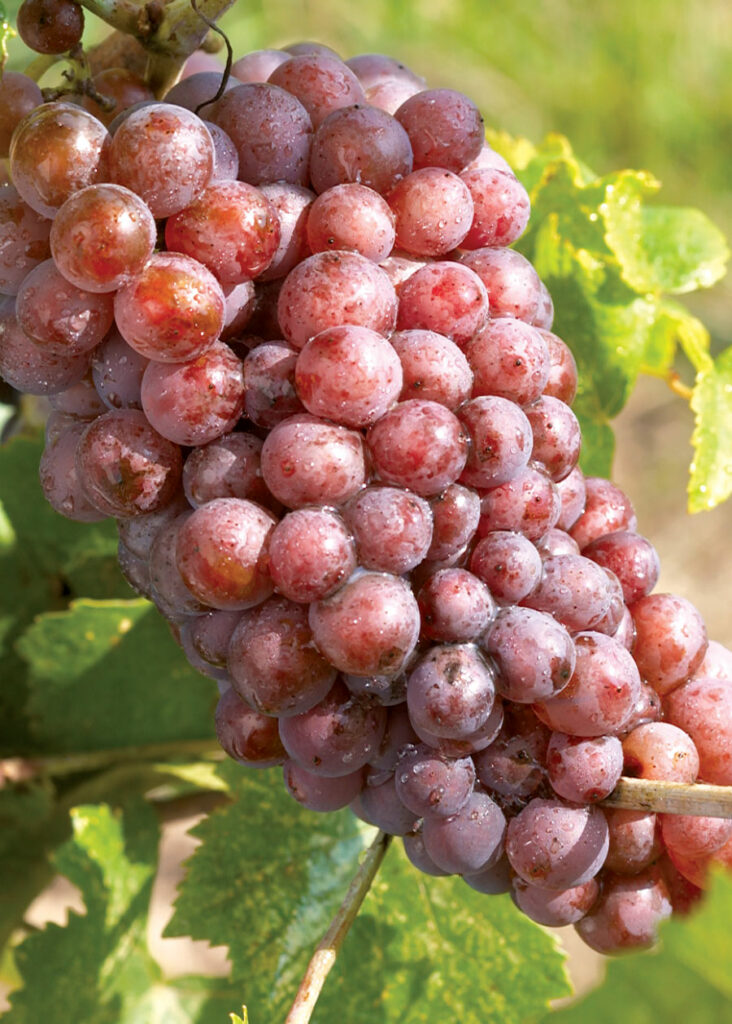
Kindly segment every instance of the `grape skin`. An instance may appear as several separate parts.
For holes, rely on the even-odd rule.
[[[218,498],[195,510],[181,529],[177,542],[176,557],[179,570],[186,584],[201,602],[222,610],[243,610],[257,605],[272,593],[273,585],[268,569],[267,547],[276,518],[268,511],[247,499]]]
[[[262,474],[266,485],[273,495],[291,509],[313,504],[340,505],[353,496],[365,483],[367,475],[366,454],[361,436],[356,432],[310,415],[296,415],[284,420],[272,429],[265,440],[261,458]]]
[[[109,149],[109,164],[111,180],[128,188],[142,198],[156,219],[166,218],[182,210],[200,195],[212,179],[214,164],[214,149],[211,137],[203,122],[193,113],[169,103],[160,103],[143,107],[129,114],[114,134]]]
[[[355,547],[342,519],[333,511],[322,508],[307,508],[287,513],[275,527],[269,544],[270,571],[276,590],[292,601],[307,603],[328,597],[344,583],[357,567]]]
[[[426,853],[438,867],[451,874],[474,874],[493,864],[500,856],[506,831],[505,817],[499,807],[487,794],[475,790],[463,808],[453,816],[446,818],[433,816],[425,819],[423,827],[423,836]]]
[[[279,721],[280,736],[288,755],[309,771],[327,777],[339,777],[351,774],[367,764],[373,752],[378,749],[386,724],[386,712],[383,708],[366,706],[352,697],[342,682],[337,681],[325,698],[308,711]]]
[[[336,671],[318,652],[313,645],[307,609],[282,597],[273,597],[243,614],[231,636],[227,663],[233,688],[245,702],[262,714],[283,718],[304,713],[325,699],[336,679]]]
[[[363,489],[343,507],[342,514],[356,545],[360,565],[368,569],[401,575],[415,568],[424,560],[431,543],[433,518],[429,504],[422,498],[402,488],[372,485]]]
[[[591,737],[614,734],[621,730],[640,696],[641,682],[637,667],[628,651],[617,641],[600,633],[584,632],[575,637],[576,665],[570,681],[558,695],[533,705],[538,717],[553,730],[575,736]]]
[[[413,155],[408,135],[398,121],[384,111],[368,105],[356,105],[334,111],[321,124],[314,135],[310,157],[309,172],[312,187],[319,194],[339,184],[356,183],[366,186],[385,196],[398,182],[412,171]]]
[[[602,865],[607,854],[609,839],[607,823],[601,810],[595,807],[565,804],[557,800],[534,798],[508,825],[506,840],[506,851],[512,867],[525,882],[547,889],[562,890],[583,885],[591,880]]]
[[[383,573],[366,572],[354,577],[329,598],[312,603],[309,608],[310,624],[317,647],[331,663],[342,672],[360,676],[378,675],[395,676],[402,671],[416,645],[419,631],[419,609],[409,586],[402,578]]]
[[[398,356],[387,340],[368,328],[351,325],[345,325],[324,330],[306,342],[298,357],[295,372],[295,383],[298,396],[309,412],[351,428],[369,427],[395,404],[402,388],[402,369]]]

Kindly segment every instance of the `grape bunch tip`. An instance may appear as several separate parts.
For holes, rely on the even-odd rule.
[[[165,615],[191,666],[219,683],[216,730],[225,753],[245,767],[281,766],[288,793],[312,812],[349,808],[361,819],[402,840],[409,860],[427,875],[458,875],[483,895],[509,893],[520,910],[543,926],[573,925],[590,947],[607,954],[653,943],[660,920],[696,904],[712,864],[732,865],[732,820],[602,807],[621,777],[732,786],[732,652],[709,640],[699,612],[681,596],[654,593],[660,562],[621,489],[578,468],[582,431],[572,410],[578,374],[570,346],[553,332],[553,300],[531,263],[512,247],[530,223],[530,197],[506,161],[486,143],[482,113],[466,95],[428,83],[391,56],[367,53],[344,61],[326,46],[303,44],[240,56],[218,99],[222,70],[197,57],[162,101],[119,68],[100,73],[97,91],[114,99],[110,110],[91,99],[45,101],[31,78],[7,71],[0,82],[0,157],[7,159],[10,180],[0,186],[0,375],[18,391],[47,397],[51,407],[39,475],[45,496],[57,513],[78,521],[117,520],[122,574]],[[63,53],[80,41],[84,15],[72,0],[24,0],[18,27],[23,40],[42,53]]]

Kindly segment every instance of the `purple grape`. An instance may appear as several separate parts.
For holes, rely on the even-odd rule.
[[[370,707],[354,699],[342,682],[336,682],[325,698],[307,712],[280,720],[279,725],[281,739],[288,755],[309,771],[328,777],[338,777],[351,774],[366,765],[379,746],[386,726],[386,710],[379,707]]]
[[[524,881],[546,889],[563,890],[585,884],[598,872],[606,857],[609,840],[607,822],[600,808],[565,804],[557,800],[535,798],[509,822],[506,840],[506,852],[512,867]]]
[[[429,856],[440,868],[449,873],[468,875],[474,874],[491,865],[500,857],[506,832],[506,819],[498,806],[486,793],[475,790],[459,813],[447,818],[431,817],[425,819],[423,827],[424,846]]]

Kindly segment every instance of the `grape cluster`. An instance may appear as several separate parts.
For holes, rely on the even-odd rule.
[[[345,62],[321,45],[246,54],[216,102],[221,70],[197,70],[172,88],[163,103],[136,96],[104,122],[83,106],[61,101],[44,104],[22,77],[5,75],[0,137],[13,180],[0,188],[0,372],[17,390],[48,396],[52,407],[39,475],[47,499],[59,513],[75,520],[117,519],[121,571],[165,615],[191,664],[220,683],[216,725],[223,750],[245,766],[281,766],[290,795],[315,812],[344,808],[399,837],[415,867],[431,875],[457,874],[482,894],[509,892],[524,913],[545,926],[571,925],[602,953],[650,944],[660,919],[695,902],[711,862],[732,864],[732,822],[600,808],[622,773],[653,779],[732,784],[732,653],[708,640],[699,612],[680,596],[652,593],[660,566],[626,496],[608,480],[585,477],[577,466],[581,430],[571,409],[578,378],[570,348],[552,332],[552,298],[530,263],[510,246],[528,226],[530,199],[506,162],[485,143],[481,113],[465,95],[433,88],[395,59],[368,53]]]

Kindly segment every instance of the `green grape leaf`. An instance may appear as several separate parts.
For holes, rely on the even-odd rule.
[[[231,1024],[248,1024],[248,1014],[247,1009],[244,1005],[242,1008],[242,1014],[241,1018],[237,1013],[231,1013],[230,1016]]]
[[[16,951],[15,960],[24,986],[10,995],[11,1009],[3,1020],[10,1024],[33,1024],[46,1019],[52,1006],[54,1024],[163,1024],[220,1024],[227,1006],[234,995],[227,985],[213,980],[186,977],[167,984],[147,948],[146,933],[148,907],[157,865],[159,833],[155,812],[141,801],[131,801],[118,810],[105,804],[80,806],[71,811],[72,836],[56,853],[53,866],[79,889],[85,906],[85,914],[70,913],[65,928],[50,923],[41,932],[30,935]]]
[[[521,914],[507,895],[498,897],[478,894],[458,878],[432,878],[418,873],[408,861],[398,840],[389,852],[381,872],[351,930],[323,992],[314,1017],[315,1024],[335,1024],[340,1020],[367,1020],[375,1024],[417,1024],[428,1019],[459,1021],[463,1024],[527,1024],[543,1015],[550,1001],[571,992],[562,957],[555,939]]]
[[[412,1024],[441,1016],[467,1024],[522,1024],[542,1014],[550,1000],[569,993],[562,957],[551,937],[518,913],[508,898],[483,898],[458,880],[423,878],[407,861],[397,840],[392,846],[322,992],[313,1020],[322,1024],[367,1020],[375,1024]],[[191,860],[167,935],[190,935],[228,946],[234,980],[241,979],[241,991],[253,1022],[284,1019],[309,959],[346,892],[359,856],[372,834],[347,811],[320,816],[304,810],[285,793],[279,773],[244,773],[229,764],[220,770],[230,780],[236,803],[216,811],[193,831],[203,841]]]
[[[617,1024],[656,1024],[660,1021],[691,1021],[695,1024],[732,1024],[732,975],[729,962],[729,922],[732,915],[732,880],[728,874],[716,876],[702,906],[686,918],[674,918],[662,924],[660,947],[652,952],[631,954],[608,962],[607,976],[603,984],[575,1004],[549,1015],[543,1024]]]
[[[688,506],[691,513],[713,508],[732,494],[732,348],[728,348],[709,367],[698,374],[691,402],[692,409],[695,414],[695,426],[692,438],[694,453],[688,486]]]
[[[633,283],[640,290],[657,290],[673,294],[681,294],[710,287],[724,276],[729,255],[729,250],[724,236],[702,211],[693,208],[650,206],[643,209],[637,251],[637,274]]]
[[[48,857],[48,852],[65,839],[68,831],[65,822],[54,816],[53,794],[47,786],[37,782],[28,781],[0,788],[0,877],[2,881],[0,888],[0,950],[4,946],[32,900],[51,879],[53,873]]]
[[[361,854],[368,844],[374,831],[361,824],[349,811],[317,815],[302,808],[285,792],[280,770],[251,772],[229,762],[218,769],[235,796],[235,803],[216,810],[192,832],[203,841],[192,857],[166,936],[188,935],[229,947],[233,980],[242,983],[238,1006],[244,998],[253,1022],[284,1019],[313,949],[344,896]]]
[[[16,646],[28,665],[31,692],[29,706],[34,732],[40,742],[57,752],[100,749],[206,738],[213,735],[213,709],[216,697],[215,683],[191,669],[170,634],[168,626],[152,605],[141,599],[130,601],[74,601],[67,611],[41,615],[24,633]]]

